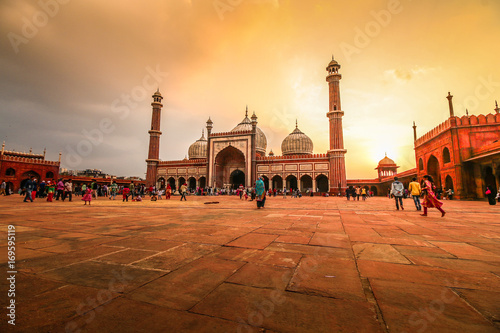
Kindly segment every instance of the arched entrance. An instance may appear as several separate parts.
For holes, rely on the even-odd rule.
[[[37,184],[41,181],[40,175],[34,171],[32,169],[31,171],[25,172],[22,176],[23,180],[21,182],[20,187],[23,188],[27,180],[29,180],[32,175],[36,180]]]
[[[373,195],[376,196],[378,195],[378,191],[376,186],[371,186],[370,191],[373,192]]]
[[[485,187],[483,193],[484,193],[487,185],[493,193],[496,193],[497,191],[495,176],[493,175],[493,171],[492,167],[489,166],[485,168],[484,179],[484,183]]]
[[[191,190],[196,190],[196,179],[194,177],[190,177],[188,180],[188,188]]]
[[[241,151],[236,148],[232,146],[228,146],[218,153],[215,159],[215,187],[220,188],[225,186],[231,184],[231,176],[234,171],[239,170],[245,170],[245,156]]]
[[[450,189],[454,190],[453,181],[450,175],[447,175],[445,179],[445,186],[446,190]]]
[[[184,177],[180,177],[178,180],[178,188],[180,188],[185,182],[186,184],[186,181]]]
[[[287,190],[293,189],[292,190],[298,189],[297,188],[297,178],[293,175],[289,175],[286,179],[286,186]]]
[[[7,182],[6,185],[6,195],[10,195],[10,193],[14,193],[14,184],[11,182]]]
[[[199,184],[201,185],[198,185],[202,188],[205,188],[206,186],[206,178],[204,177],[200,177],[199,180]]]
[[[301,178],[301,187],[300,187],[302,192],[306,192],[307,190],[312,191],[312,180],[311,176],[307,175],[303,175]]]
[[[50,171],[46,173],[46,177],[47,179],[51,179],[54,178],[54,173]]]
[[[272,178],[272,182],[273,188],[279,190],[283,190],[283,180],[281,176],[277,175]]]
[[[230,181],[231,187],[232,189],[236,189],[241,185],[246,186],[245,179],[245,173],[242,171],[238,169],[232,172],[230,176]]]
[[[268,191],[269,189],[269,178],[266,176],[262,176],[263,182],[264,182],[265,190]]]
[[[162,177],[160,177],[157,182],[157,185],[159,189],[164,189],[165,187],[165,179]]]
[[[174,178],[172,177],[171,176],[168,180],[168,183],[170,186],[173,193],[176,189],[176,183]]]
[[[437,159],[434,155],[431,155],[428,161],[427,166],[427,171],[428,175],[432,176],[433,179],[435,184],[436,188],[440,188],[441,186],[441,180],[439,163]]]
[[[326,193],[324,192],[329,192],[329,188],[328,179],[325,175],[320,175],[316,177],[316,186],[319,192]]]
[[[5,173],[6,176],[14,176],[15,174],[15,170],[12,168],[8,168]]]

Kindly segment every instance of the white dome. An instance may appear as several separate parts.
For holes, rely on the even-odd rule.
[[[189,159],[198,159],[207,158],[207,140],[204,136],[204,131],[202,131],[202,135],[201,138],[194,143],[189,147],[188,153]]]
[[[309,137],[299,130],[296,125],[296,129],[286,137],[283,141],[281,146],[282,154],[285,155],[312,154],[313,152],[313,142]]]

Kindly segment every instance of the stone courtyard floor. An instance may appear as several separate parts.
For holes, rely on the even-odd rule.
[[[412,199],[405,200],[405,211],[396,211],[392,200],[378,197],[355,202],[340,198],[269,198],[265,209],[257,210],[254,202],[241,201],[235,197],[188,197],[188,202],[180,202],[178,197],[168,200],[124,203],[100,198],[87,207],[77,198],[72,202],[48,202],[38,199],[31,204],[16,196],[0,197],[0,291],[1,311],[0,332],[351,332],[500,332],[500,205],[490,206],[485,202],[444,201],[447,214],[444,218],[433,208],[425,218],[416,213]],[[7,311],[10,270],[7,265],[7,225],[15,225],[15,327],[8,324]],[[219,204],[203,204],[218,200]]]

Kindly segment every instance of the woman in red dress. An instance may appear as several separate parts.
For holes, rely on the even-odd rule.
[[[427,216],[427,208],[435,207],[443,214],[440,216],[444,217],[445,211],[440,207],[444,204],[437,200],[435,193],[434,194],[435,187],[432,176],[425,175],[422,185],[422,191],[424,194],[422,205],[424,208],[424,212],[421,216]]]

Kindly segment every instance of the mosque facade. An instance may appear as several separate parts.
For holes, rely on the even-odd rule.
[[[334,194],[344,193],[347,186],[345,167],[345,152],[343,138],[342,118],[344,114],[341,108],[340,91],[340,65],[332,58],[326,69],[327,73],[326,78],[329,88],[329,106],[326,115],[329,122],[329,150],[321,154],[313,154],[313,141],[296,126],[281,144],[282,155],[276,155],[271,151],[267,152],[267,141],[265,133],[258,127],[258,116],[254,113],[250,116],[246,109],[244,119],[228,132],[213,132],[213,121],[209,118],[206,123],[206,138],[204,134],[188,148],[188,159],[172,161],[161,161],[159,157],[161,108],[163,98],[159,90],[153,95],[149,150],[147,162],[146,185],[155,185],[160,188],[165,187],[167,183],[174,189],[187,182],[188,188],[206,187],[219,188],[234,188],[240,185],[252,187],[258,177],[262,177],[267,188],[282,190],[283,188]]]

